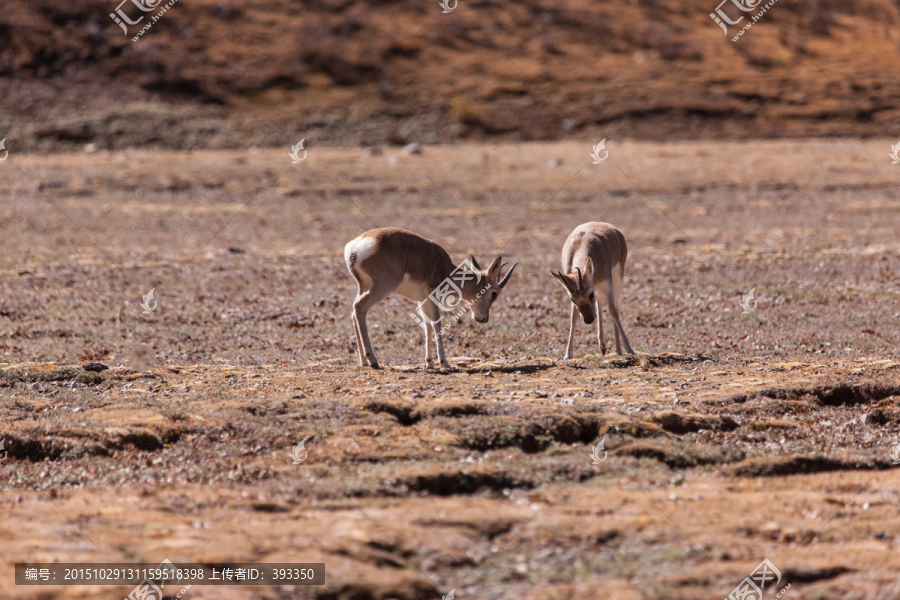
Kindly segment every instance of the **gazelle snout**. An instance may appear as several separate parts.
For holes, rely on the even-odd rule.
[[[578,307],[580,314],[581,312],[582,319],[585,324],[592,324],[596,320],[597,316],[593,305],[583,305]]]
[[[486,283],[480,288],[471,305],[471,313],[473,320],[479,323],[485,323],[489,321],[491,307],[498,297],[500,292],[507,284],[517,264],[514,264],[503,276],[502,269],[505,265],[502,261],[502,257],[498,256],[487,269],[480,272]],[[474,261],[474,257],[469,258],[478,269],[477,261]]]
[[[481,290],[471,306],[471,315],[474,321],[478,323],[486,323],[489,321],[490,311],[493,301],[498,295],[496,289],[492,290],[492,286],[488,284]]]

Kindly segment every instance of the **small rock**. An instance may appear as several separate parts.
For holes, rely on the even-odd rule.
[[[554,158],[547,162],[547,168],[552,169],[559,167],[562,165],[562,160],[559,158]]]
[[[299,394],[294,396],[290,399],[304,399],[306,396],[303,394]]]
[[[84,412],[85,410],[85,408],[81,407],[76,407],[78,408],[74,408],[72,412],[75,413]]]
[[[237,254],[242,254],[246,252],[244,249],[237,247],[232,246],[228,248],[229,252]]]
[[[84,364],[83,368],[85,371],[94,372],[100,372],[104,370],[108,370],[110,368],[102,363],[94,362]]]
[[[775,521],[766,523],[759,528],[760,533],[773,536],[777,534],[781,531],[781,526]]]
[[[421,147],[416,143],[412,143],[403,147],[401,153],[405,156],[412,154],[422,154]]]
[[[382,151],[381,148],[377,147],[372,147],[370,148],[366,148],[365,153],[366,156],[378,156],[382,155]]]

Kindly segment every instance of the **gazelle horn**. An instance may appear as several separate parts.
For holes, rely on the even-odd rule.
[[[579,292],[584,291],[584,287],[583,282],[581,270],[577,267],[575,267],[577,274],[578,290]]]
[[[515,263],[507,272],[503,279],[499,282],[498,286],[500,289],[504,288],[508,281],[513,271],[518,263]]]

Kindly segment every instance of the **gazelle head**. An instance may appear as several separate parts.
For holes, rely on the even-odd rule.
[[[551,271],[552,275],[563,284],[571,300],[579,311],[585,324],[593,323],[597,316],[593,283],[594,269],[593,260],[589,257],[585,262],[582,268],[574,267],[575,273],[569,274]]]
[[[500,255],[486,269],[482,269],[474,257],[470,255],[469,260],[482,276],[481,281],[477,284],[474,296],[471,300],[471,316],[477,323],[488,323],[490,308],[508,282],[513,271],[518,263],[514,264],[501,279],[501,272],[504,265]]]

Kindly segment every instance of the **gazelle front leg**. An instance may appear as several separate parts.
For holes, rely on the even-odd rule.
[[[422,325],[424,329],[425,339],[425,365],[426,369],[433,369],[434,361],[434,331],[430,316],[431,313],[426,309],[427,300],[420,303],[417,308],[419,314],[422,319]]]
[[[625,349],[628,354],[633,355],[634,352],[628,340],[620,321],[619,313],[618,313],[612,282],[608,286],[608,306],[616,331],[616,348],[617,354],[621,354],[619,335],[621,334]]]
[[[452,367],[446,359],[443,346],[442,327],[442,322],[438,322],[433,325],[435,332],[435,337],[437,348],[438,359],[442,370],[451,371]]]
[[[575,329],[578,317],[578,312],[577,308],[573,303],[571,307],[571,319],[569,336],[564,359],[569,359],[573,358],[574,341],[575,333]]]
[[[450,368],[449,364],[445,360],[442,342],[440,315],[440,310],[430,299],[423,302],[421,306],[421,310],[429,329],[427,333],[426,346],[426,369],[434,369],[434,354],[431,349],[436,346],[438,359],[442,368]]]
[[[602,323],[602,304],[599,298],[595,296],[595,302],[597,317],[597,333],[601,354],[604,355],[607,353],[607,348],[605,340],[605,336]]]
[[[432,337],[432,328],[427,319],[423,319],[422,325],[424,329],[425,341],[425,358],[426,368],[432,368],[433,364]],[[424,317],[424,311],[419,313]]]

